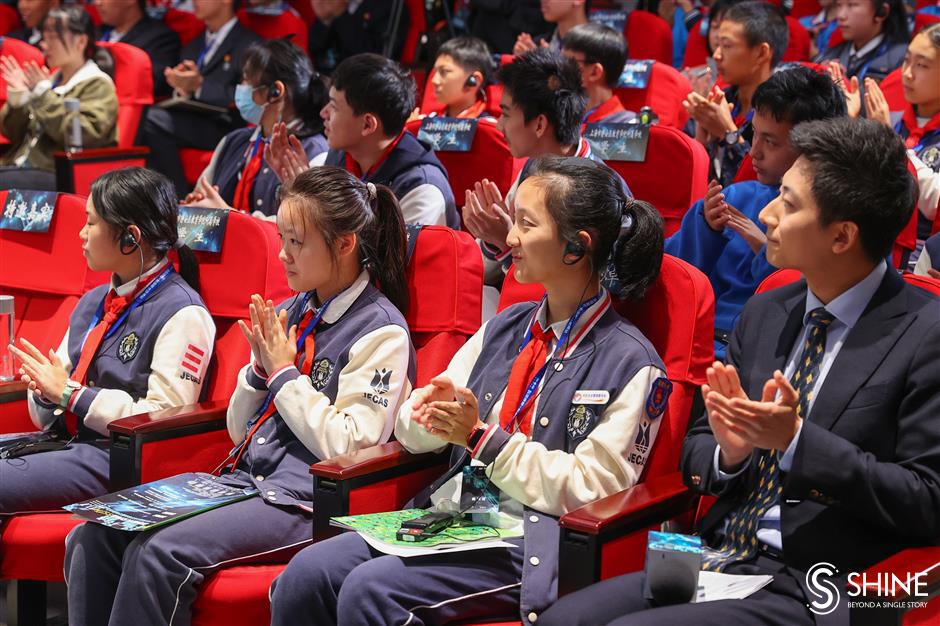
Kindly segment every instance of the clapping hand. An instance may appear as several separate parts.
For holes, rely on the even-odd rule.
[[[251,328],[242,320],[238,320],[239,327],[249,344],[255,361],[266,372],[270,374],[288,365],[294,364],[297,353],[297,325],[287,329],[287,311],[283,310],[278,314],[272,301],[265,301],[259,294],[254,294],[249,305]]]
[[[58,404],[64,391],[69,375],[59,358],[53,350],[49,351],[48,356],[43,355],[41,351],[25,339],[20,338],[20,348],[10,345],[10,351],[22,362],[19,371],[22,381],[27,384],[28,388],[50,401]]]
[[[288,135],[286,123],[280,122],[274,126],[270,141],[264,147],[264,159],[277,176],[283,185],[288,185],[300,174],[310,168],[308,158],[302,144],[295,135]]]
[[[466,191],[465,205],[462,212],[464,225],[471,234],[490,245],[501,250],[507,249],[506,238],[512,226],[514,212],[504,199],[499,189],[494,182],[484,179],[474,184],[474,188]]]
[[[476,427],[484,425],[479,416],[477,399],[469,388],[456,388],[451,380],[443,375],[431,379],[430,383],[416,392],[413,399],[411,419],[421,425],[429,432],[450,443],[465,447],[470,434]]]

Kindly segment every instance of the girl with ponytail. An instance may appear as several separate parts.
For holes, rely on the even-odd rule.
[[[278,126],[292,137],[291,143],[306,155],[307,162],[328,149],[319,112],[328,103],[328,87],[324,78],[314,71],[305,52],[286,39],[274,39],[252,45],[245,53],[242,68],[242,82],[236,89],[235,102],[241,117],[252,126],[232,131],[219,142],[208,166],[201,176],[196,188],[186,197],[185,203],[200,206],[235,209],[274,220],[278,207],[277,194],[280,187],[279,179],[264,158],[264,149]]]
[[[558,518],[574,509],[630,487],[639,480],[654,442],[671,387],[656,351],[635,326],[617,314],[601,281],[611,256],[625,293],[639,299],[658,274],[663,248],[662,220],[650,205],[626,198],[619,177],[606,166],[584,158],[551,156],[534,159],[515,197],[514,223],[507,238],[520,282],[539,282],[546,288],[542,301],[517,304],[496,315],[459,350],[445,371],[414,392],[397,414],[395,438],[411,453],[451,451],[451,466],[413,505],[459,513],[462,489],[472,484],[488,484],[499,499],[498,509],[473,519],[523,531],[512,549],[455,552],[410,559],[376,553],[356,533],[347,533],[309,547],[294,557],[271,591],[273,626],[346,623],[351,624],[401,624],[413,618],[422,623],[445,623],[470,614],[476,619],[542,613],[557,597],[553,577],[544,573],[557,571]]]
[[[249,306],[250,324],[239,323],[253,356],[241,370],[228,408],[227,427],[235,448],[219,465],[220,483],[258,490],[257,496],[137,535],[91,523],[79,528],[69,538],[66,555],[70,624],[187,624],[197,587],[214,565],[298,548],[311,541],[313,494],[308,469],[312,463],[388,441],[396,414],[412,389],[415,371],[414,352],[402,312],[407,300],[404,278],[406,237],[398,205],[389,189],[363,183],[341,168],[325,166],[304,172],[283,190],[277,220],[282,242],[280,256],[290,286],[299,294],[278,306],[256,294]]]
[[[44,446],[8,446],[7,454],[17,457],[42,448],[54,448],[28,458],[0,458],[0,512],[49,510],[109,492],[109,423],[120,418],[198,402],[212,353],[216,328],[198,292],[198,272],[191,250],[179,247],[180,270],[177,274],[166,254],[177,245],[177,207],[171,182],[163,175],[141,168],[129,168],[106,173],[94,182],[86,205],[87,221],[79,234],[89,269],[112,273],[111,281],[84,294],[72,312],[66,333],[57,350],[45,354],[24,337],[13,351],[21,363],[20,375],[28,387],[28,408],[31,419],[42,432],[21,443],[44,439]]]

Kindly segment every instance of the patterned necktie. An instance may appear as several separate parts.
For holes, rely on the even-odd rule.
[[[760,518],[779,500],[782,489],[778,474],[778,453],[774,450],[761,450],[758,454],[758,485],[748,495],[742,505],[731,513],[728,520],[725,537],[717,549],[705,548],[702,570],[721,571],[732,563],[752,559],[758,550],[757,530]],[[825,351],[827,328],[836,318],[822,307],[810,311],[809,322],[810,329],[804,342],[803,349],[795,371],[790,381],[798,395],[797,414],[802,418],[807,412],[807,408],[813,396],[812,385],[818,375]]]
[[[531,338],[519,354],[513,363],[504,400],[500,412],[500,425],[505,429],[509,429],[515,412],[524,395],[526,390],[538,371],[545,363],[548,351],[548,344],[554,335],[551,330],[543,330],[538,322],[534,322],[531,328]],[[519,430],[528,436],[530,430],[530,423],[535,399],[531,399],[517,417]]]

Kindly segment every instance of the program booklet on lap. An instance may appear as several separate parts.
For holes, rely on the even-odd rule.
[[[125,531],[143,531],[178,521],[222,506],[246,499],[258,494],[258,489],[233,487],[220,482],[213,475],[202,473],[185,473],[62,507],[82,519]]]

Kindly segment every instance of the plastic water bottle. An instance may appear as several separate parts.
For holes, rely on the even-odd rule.
[[[0,381],[7,382],[14,380],[15,376],[14,363],[14,359],[9,347],[13,342],[14,337],[13,333],[14,325],[14,297],[9,295],[0,295]]]
[[[64,100],[65,110],[65,122],[66,150],[70,153],[78,152],[82,150],[82,135],[80,109],[80,100],[73,98],[67,98]]]

